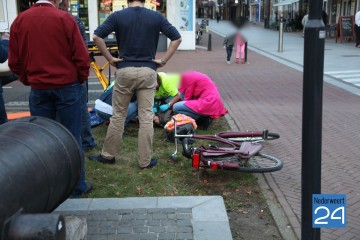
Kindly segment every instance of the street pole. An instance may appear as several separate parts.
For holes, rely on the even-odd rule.
[[[279,32],[278,47],[278,52],[283,52],[283,16],[282,13],[280,17]]]
[[[309,0],[309,19],[305,27],[304,50],[303,92],[302,149],[302,195],[301,202],[302,206],[301,211],[301,240],[320,240],[320,228],[312,228],[312,194],[321,194],[321,152],[322,130],[322,110],[323,88],[324,51],[325,37],[325,27],[322,18],[322,1],[318,0]]]

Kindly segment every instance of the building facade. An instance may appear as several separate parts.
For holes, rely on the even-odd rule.
[[[179,49],[182,50],[195,50],[195,26],[196,22],[195,15],[195,0],[147,0],[144,6],[150,9],[159,12],[169,20],[181,33],[183,41]],[[68,10],[72,15],[80,17],[86,27],[87,32],[91,35],[94,31],[112,12],[121,10],[127,7],[127,0],[68,0]],[[38,0],[0,0],[0,31],[8,30],[12,23],[19,13],[25,11]]]

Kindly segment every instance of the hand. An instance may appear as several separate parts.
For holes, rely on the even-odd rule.
[[[1,34],[1,39],[6,39],[7,41],[10,37],[9,33],[5,32]]]
[[[226,49],[226,46],[224,44],[223,48]]]
[[[160,59],[153,59],[153,62],[158,66],[156,67],[160,68],[166,65],[166,60],[165,62],[162,58]]]
[[[162,105],[158,108],[160,108],[161,112],[165,112],[166,111],[170,108],[170,104],[169,103],[167,104]]]
[[[153,107],[153,112],[156,113],[158,112],[158,109],[155,107]]]
[[[109,64],[112,66],[116,67],[117,63],[123,61],[122,57],[121,59],[119,58],[111,57],[113,58],[109,60]]]

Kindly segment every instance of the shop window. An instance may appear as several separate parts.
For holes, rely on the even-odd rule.
[[[88,5],[88,0],[70,0],[69,3],[69,5],[67,7],[69,12],[74,16],[78,16],[84,24],[87,31],[89,30],[89,24]],[[65,0],[64,2],[66,2]]]
[[[127,0],[98,0],[99,18],[99,23],[102,24],[111,13],[116,11],[120,11],[128,7],[128,5]],[[166,13],[166,0],[159,0],[155,1],[159,6],[155,5],[157,4],[151,3],[154,1],[147,0],[145,3],[145,7],[154,11],[159,10],[165,17]]]

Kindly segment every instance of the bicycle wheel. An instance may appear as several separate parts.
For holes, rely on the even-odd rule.
[[[201,160],[204,164],[209,166],[213,163],[216,163],[218,169],[230,170],[234,171],[254,173],[261,173],[277,171],[282,169],[283,165],[282,161],[275,157],[265,154],[260,153],[247,159],[242,158],[235,154],[229,154],[217,156],[203,156]]]
[[[217,134],[217,136],[236,142],[253,142],[267,140],[272,140],[279,139],[280,135],[276,133],[269,132],[267,133],[263,131],[256,131],[252,132],[221,132]]]

